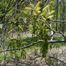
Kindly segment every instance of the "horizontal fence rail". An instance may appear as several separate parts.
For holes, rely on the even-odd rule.
[[[0,51],[1,54],[1,52],[12,51],[19,50],[23,49],[28,48],[35,45],[39,42],[44,42],[44,40],[39,40],[37,41],[32,43],[28,45],[24,46],[20,48],[8,49],[7,49]],[[66,43],[66,41],[62,40],[63,41],[54,40],[50,40],[47,42],[52,43]]]

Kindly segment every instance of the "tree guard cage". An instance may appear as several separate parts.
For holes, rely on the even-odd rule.
[[[19,48],[8,49],[5,45],[6,41],[3,41],[6,40],[7,36],[7,33],[8,32],[4,33],[6,32],[4,31],[1,36],[2,38],[1,39],[2,43],[1,41],[2,44],[0,44],[1,48],[3,48],[3,50],[0,50],[0,53],[4,53],[4,62],[6,60],[6,56],[5,56],[7,52],[14,51],[19,51],[23,49],[28,48],[35,45],[40,42],[43,42],[43,40],[39,40],[35,42],[31,43],[28,45],[23,46]],[[50,37],[54,37],[53,38],[59,35],[60,33],[63,38],[62,40],[49,40],[48,42],[52,44],[57,43],[66,43],[66,38],[65,34],[60,31],[56,31],[56,30],[50,28],[50,30],[52,30],[54,32],[52,36]],[[58,20],[51,20],[52,24],[56,23],[60,23],[58,22],[63,23],[64,22],[65,24],[66,21],[60,20],[62,21]],[[60,61],[62,63],[66,64],[65,62],[56,58],[52,57],[50,57],[50,58]],[[59,34],[55,36],[54,36],[57,32]],[[5,33],[6,35],[5,37],[4,34]],[[4,38],[5,39],[3,39],[3,38]],[[4,43],[4,44],[3,45],[3,43]]]
[[[65,6],[64,6],[64,0],[61,1],[62,4],[61,6],[62,6],[63,10],[62,10],[62,13],[60,14],[60,20],[58,20],[58,4],[60,2],[60,0],[56,0],[56,15],[55,16],[56,16],[56,20],[50,20],[51,23],[52,23],[52,26],[53,24],[56,23],[56,31],[52,29],[49,29],[52,30],[55,34],[56,32],[60,34],[64,37],[64,43],[66,39],[66,36],[65,37],[64,30],[66,29],[64,28],[65,26],[64,25],[66,24],[65,17],[64,16],[65,15]],[[7,25],[5,20],[5,15],[3,21],[4,23],[3,23],[3,27],[2,27],[3,28],[3,32],[4,34],[3,34],[5,36],[6,33],[8,32],[8,26],[7,26],[8,24]],[[16,14],[16,12],[18,12],[18,1],[16,1],[16,6],[15,7],[16,7],[16,11],[15,14]],[[63,26],[62,27],[59,25],[59,28],[58,28],[58,24],[61,24],[62,25],[63,24]],[[55,40],[54,41],[49,41],[50,43],[55,42]],[[6,10],[4,10],[4,12],[6,14]],[[59,28],[63,29],[63,30],[59,30]],[[63,40],[59,42],[63,42]],[[48,1],[49,2],[49,1]],[[16,15],[15,15],[16,16]],[[4,38],[5,39],[5,38]],[[58,42],[58,41],[57,42]]]
[[[52,27],[53,28],[48,28],[50,29],[50,33],[51,35],[50,36],[51,37],[53,37],[52,40],[48,40],[48,43],[52,43],[50,44],[55,43],[66,43],[66,33],[65,35],[66,29],[65,31],[66,26],[65,13],[65,9],[64,2],[65,4],[64,0],[63,0],[60,2],[60,0],[56,0],[56,5],[55,12],[56,10],[55,19],[57,20],[51,20],[49,21]],[[2,49],[1,48],[0,53],[4,53],[4,64],[6,59],[6,58],[5,54],[6,56],[6,52],[15,51],[19,51],[23,49],[28,48],[34,45],[35,45],[40,42],[45,42],[43,40],[39,40],[35,42],[31,43],[27,45],[21,46],[20,48],[16,48],[10,49],[8,47],[6,40],[9,40],[8,36],[9,36],[8,32],[9,28],[8,25],[9,25],[5,19],[6,18],[4,14],[3,21],[0,25],[0,27],[2,31],[0,34],[1,37],[0,38],[1,43],[0,41],[0,46]],[[14,17],[17,16],[16,13],[19,13],[19,9],[18,11],[19,7],[18,8],[19,4],[18,6],[18,0],[16,0],[16,7],[15,5],[16,9],[14,15]],[[59,3],[62,3],[62,5],[61,5],[63,9],[61,13],[60,14],[60,18],[58,17],[59,15],[58,14],[59,10],[58,12],[59,8],[61,10],[58,4]],[[19,34],[19,28],[15,28],[17,29],[17,37],[18,39],[20,35]],[[57,37],[59,36],[61,35],[62,39],[60,40],[56,40],[55,37],[59,38]],[[48,0],[48,2],[45,0],[44,3],[46,2],[47,3],[51,0]],[[6,10],[4,10],[5,15],[6,14]],[[15,20],[17,20],[16,24],[18,21],[18,19]],[[54,33],[51,34],[51,31]],[[17,24],[16,26],[18,26]],[[7,46],[5,46],[6,44]],[[52,56],[51,58],[53,58]],[[61,62],[63,62],[62,60]],[[20,23],[19,22],[19,24],[20,24]],[[55,34],[56,34],[56,35],[55,36]],[[65,62],[65,64],[66,64],[66,63]],[[58,36],[57,36],[57,35],[58,35]]]

